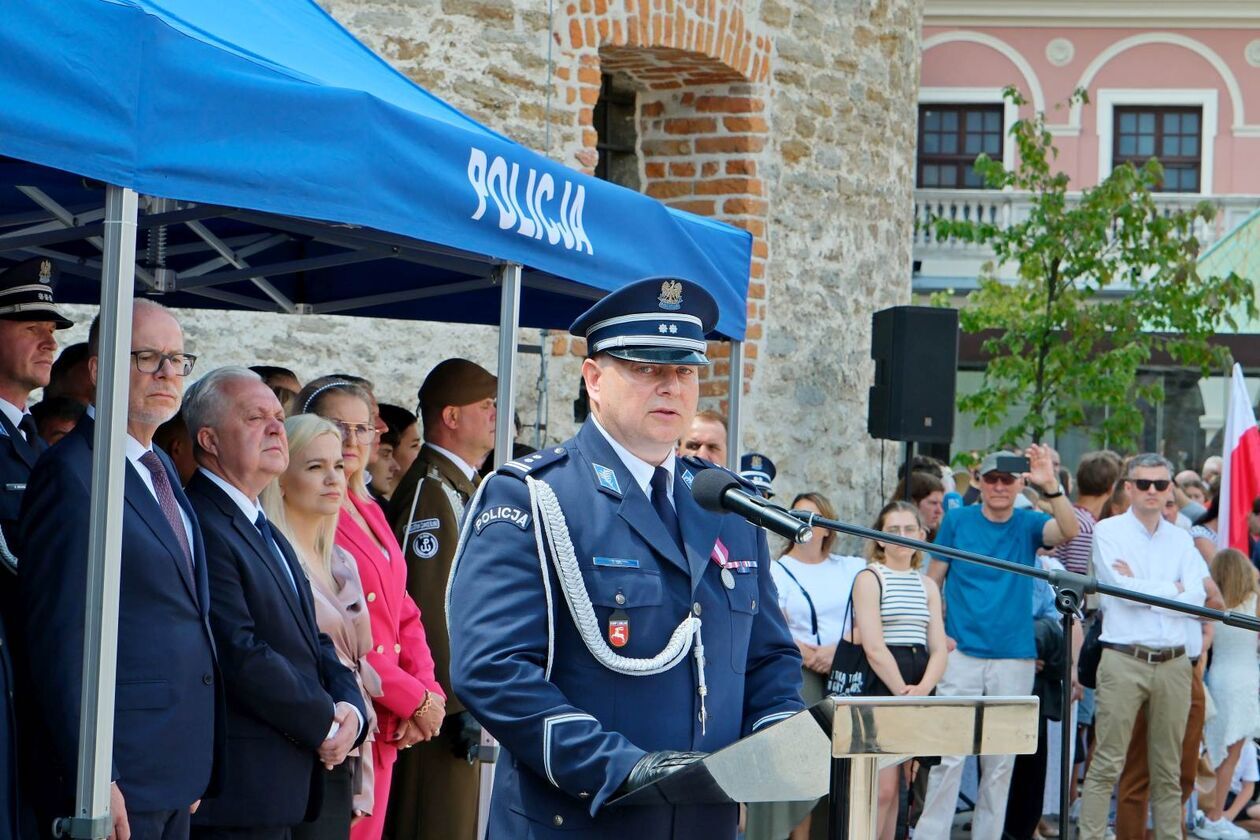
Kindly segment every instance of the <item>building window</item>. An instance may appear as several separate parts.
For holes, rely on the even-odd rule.
[[[1114,110],[1115,129],[1113,143],[1113,167],[1128,162],[1140,169],[1150,158],[1158,158],[1164,169],[1164,178],[1160,190],[1166,192],[1200,192],[1202,108],[1196,107],[1171,107],[1119,106]]]
[[[1003,156],[1003,104],[973,104],[943,105],[920,105],[917,171],[917,186],[924,188],[949,188],[982,189],[985,185],[982,178],[974,169],[976,158],[982,153],[1000,161]]]
[[[628,79],[620,75],[603,74],[600,93],[593,111],[593,122],[597,135],[596,147],[598,156],[594,175],[599,178],[638,191],[640,187],[637,147],[636,91]]]

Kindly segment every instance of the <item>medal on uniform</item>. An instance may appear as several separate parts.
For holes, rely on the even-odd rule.
[[[623,610],[617,609],[610,615],[608,627],[608,641],[611,646],[617,648],[625,647],[629,640],[629,627],[628,614]]]
[[[730,569],[724,567],[721,571],[721,579],[724,586],[729,590],[734,589],[735,585],[735,581],[734,576]]]

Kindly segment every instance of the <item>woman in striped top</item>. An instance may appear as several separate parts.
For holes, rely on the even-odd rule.
[[[856,578],[853,589],[854,640],[861,644],[876,678],[863,694],[869,696],[925,696],[931,694],[946,668],[947,652],[939,589],[933,581],[921,573],[922,554],[908,547],[875,541],[868,548],[870,564]],[[926,536],[916,507],[904,501],[894,501],[883,507],[873,528],[891,534],[921,540]],[[878,839],[892,840],[897,815],[898,767],[892,766],[879,771]]]

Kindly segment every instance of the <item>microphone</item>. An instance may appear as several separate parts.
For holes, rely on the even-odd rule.
[[[812,538],[812,529],[796,519],[785,510],[745,491],[737,478],[723,470],[710,468],[700,471],[695,477],[691,487],[693,498],[703,508],[712,512],[736,514],[756,525],[799,544],[807,543]]]

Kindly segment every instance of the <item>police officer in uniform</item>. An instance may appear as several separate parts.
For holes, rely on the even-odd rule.
[[[607,802],[704,753],[714,751],[800,710],[800,659],[776,604],[764,533],[735,516],[706,512],[691,498],[690,485],[708,462],[675,456],[674,447],[696,410],[699,366],[707,364],[705,336],[716,323],[714,298],[693,282],[660,278],[641,281],[610,294],[577,319],[570,330],[589,347],[582,371],[593,411],[574,439],[505,465],[483,484],[467,512],[448,595],[453,687],[465,704],[501,744],[489,817],[490,838],[734,838],[737,825],[736,805],[605,807]]]
[[[496,377],[477,364],[459,357],[442,361],[429,372],[417,395],[425,444],[392,495],[387,515],[408,563],[408,591],[419,607],[439,682],[448,699],[445,719],[438,737],[400,753],[395,769],[386,833],[393,840],[476,840],[479,765],[470,759],[480,740],[480,727],[452,691],[449,675],[450,657],[445,605],[445,592],[464,510],[481,479],[478,469],[494,445]]]
[[[48,384],[57,347],[55,332],[73,325],[57,308],[54,301],[55,263],[38,257],[15,265],[0,274],[0,567],[0,663],[0,840],[16,837],[20,818],[26,831],[29,814],[25,812],[27,801],[19,805],[13,678],[25,672],[20,656],[15,664],[9,642],[16,637],[19,627],[16,568],[18,560],[14,545],[21,500],[32,467],[46,446],[38,433],[26,400],[31,391]]]
[[[743,455],[740,460],[740,476],[755,487],[764,498],[769,499],[774,496],[772,483],[777,473],[774,463],[762,453],[751,452]]]

